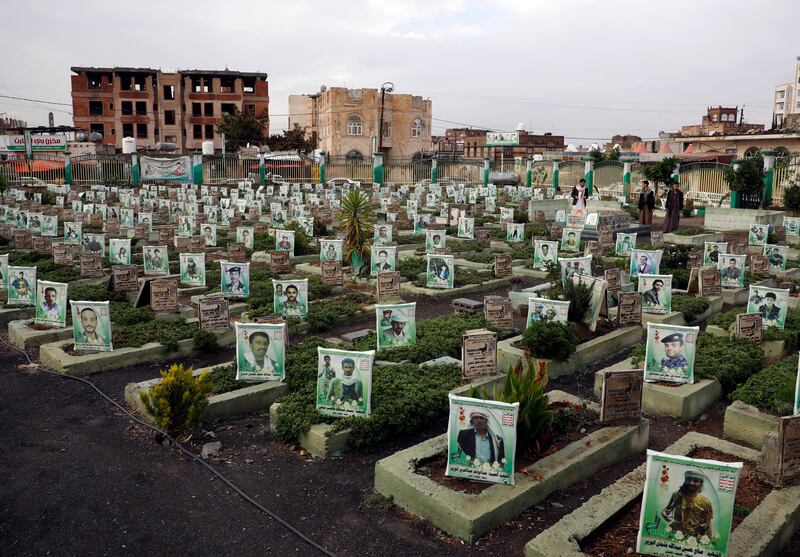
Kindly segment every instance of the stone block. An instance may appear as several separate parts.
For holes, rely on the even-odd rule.
[[[342,334],[341,336],[342,340],[351,345],[360,340],[368,336],[373,331],[370,329],[362,329]]]
[[[7,307],[0,308],[0,325],[6,325],[12,321],[33,319],[35,315],[35,310],[34,306],[26,307],[5,306]]]
[[[711,230],[720,231],[747,231],[752,224],[769,224],[775,227],[782,226],[785,212],[783,211],[760,209],[735,209],[727,207],[706,207],[704,219],[704,227]]]
[[[762,448],[765,434],[778,430],[778,417],[762,412],[755,407],[735,400],[726,410],[724,418],[724,437],[743,442],[757,448]]]
[[[724,241],[724,235],[720,233],[705,233],[689,236],[672,233],[665,233],[663,238],[665,243],[670,244],[692,246],[696,248],[703,248],[705,242],[720,242]]]
[[[43,344],[72,338],[73,332],[72,327],[56,328],[58,327],[41,330],[33,329],[29,327],[33,322],[33,320],[22,320],[18,321],[11,321],[8,325],[8,332],[11,343],[20,348],[27,349],[31,349],[36,348]]]

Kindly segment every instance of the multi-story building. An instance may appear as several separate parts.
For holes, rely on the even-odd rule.
[[[289,96],[289,128],[297,125],[305,129],[307,137],[316,137],[317,146],[331,156],[344,156],[354,159],[363,159],[379,149],[388,157],[396,159],[420,157],[431,149],[431,127],[432,105],[431,101],[415,95],[386,92],[382,106],[380,89],[353,89],[341,87],[322,88],[319,93]],[[381,126],[381,113],[383,137],[379,140],[379,130]]]
[[[686,136],[696,136],[717,134],[721,135],[738,134],[764,130],[764,124],[752,124],[744,123],[743,116],[738,107],[707,107],[707,114],[703,116],[700,125],[689,125],[681,127],[680,134]]]
[[[565,145],[563,136],[546,133],[539,135],[519,130],[519,144],[515,146],[492,147],[486,145],[486,131],[478,135],[471,136],[464,138],[464,157],[470,159],[482,159],[487,157],[491,160],[512,160],[516,157],[526,157],[536,155],[550,155],[564,151]]]
[[[178,151],[187,152],[200,149],[203,141],[212,140],[216,150],[222,150],[222,139],[215,129],[226,113],[251,111],[257,114],[268,113],[269,91],[266,73],[230,71],[186,70],[171,73],[149,68],[113,68],[71,67],[75,75],[71,76],[74,125],[85,130],[102,134],[102,144],[121,149],[123,137],[134,137],[140,149],[154,148],[158,142],[176,143]],[[265,135],[269,130],[268,118],[265,122]]]
[[[484,129],[468,128],[448,128],[445,132],[445,136],[436,136],[432,138],[433,148],[433,152],[437,154],[440,159],[445,160],[456,160],[465,156],[465,139],[475,137],[484,137],[488,130]]]
[[[0,117],[0,135],[4,135],[11,132],[7,130],[14,128],[23,128],[27,127],[27,122],[20,119],[16,119],[8,116]]]
[[[787,116],[800,113],[800,95],[798,95],[798,88],[800,88],[800,56],[797,56],[795,63],[793,81],[775,86],[773,98],[773,119],[772,123],[773,127],[780,129],[784,127]]]

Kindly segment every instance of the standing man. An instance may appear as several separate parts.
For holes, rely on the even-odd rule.
[[[586,206],[587,189],[586,185],[586,181],[583,177],[579,181],[578,185],[574,186],[571,192],[572,204],[574,209],[584,209]]]
[[[638,202],[639,216],[639,223],[649,225],[652,223],[652,217],[655,204],[655,196],[653,191],[649,187],[649,181],[645,180],[641,180],[641,191]]]
[[[671,232],[678,229],[680,216],[681,216],[684,205],[684,195],[677,183],[673,183],[671,191],[668,193],[666,201],[666,209],[667,213],[663,229],[664,232]]]

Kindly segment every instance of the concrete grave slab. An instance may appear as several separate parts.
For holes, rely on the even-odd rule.
[[[723,433],[726,438],[743,442],[760,449],[763,445],[764,438],[767,433],[778,431],[778,417],[760,411],[755,406],[749,405],[741,401],[734,401],[726,410],[724,418]]]
[[[72,327],[57,328],[51,328],[40,330],[28,327],[35,322],[31,319],[26,320],[12,321],[8,324],[9,341],[16,346],[23,349],[31,349],[39,347],[43,344],[68,339],[72,339],[73,335]]]

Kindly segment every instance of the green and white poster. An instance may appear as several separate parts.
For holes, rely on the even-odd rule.
[[[126,227],[133,228],[135,223],[134,216],[134,209],[124,209],[120,209],[120,225]]]
[[[322,414],[339,417],[355,416],[369,417],[371,409],[371,396],[372,368],[375,351],[348,351],[329,348],[318,347],[318,376],[316,396],[316,410]]]
[[[262,381],[283,381],[285,374],[285,352],[287,329],[286,323],[245,323],[235,322],[236,344],[236,359],[237,367],[236,380],[257,382]]]
[[[773,273],[779,271],[786,271],[786,263],[788,259],[788,246],[765,244],[763,247],[763,255],[767,257],[769,264],[770,272]]]
[[[32,267],[14,266],[10,265],[7,267],[8,277],[8,296],[7,301],[8,305],[21,306],[32,306],[35,304],[36,286],[36,267]]]
[[[180,282],[186,286],[201,287],[206,286],[205,265],[205,253],[179,253],[179,264]]]
[[[421,234],[425,232],[428,228],[430,224],[431,214],[417,214],[413,221],[414,223],[414,234]]]
[[[64,243],[78,245],[82,244],[82,222],[65,222],[64,225],[63,237]]]
[[[426,232],[426,240],[425,249],[426,253],[436,253],[437,249],[446,249],[446,230],[428,229]]]
[[[678,383],[694,383],[694,367],[697,337],[699,333],[699,327],[689,327],[672,325],[648,323],[647,332],[644,379],[649,382],[662,381]]]
[[[9,258],[9,254],[2,254],[0,257],[0,277],[2,277],[2,288],[8,288],[8,274]]]
[[[148,231],[152,231],[153,215],[151,212],[141,212],[137,215],[138,223],[140,224],[144,224],[148,227]]]
[[[769,224],[752,224],[749,229],[748,234],[748,245],[763,246],[767,241],[769,229]]]
[[[718,265],[720,272],[721,285],[725,288],[744,288],[746,255],[724,254],[720,254]]]
[[[169,267],[167,246],[143,246],[144,275],[169,275]]]
[[[704,242],[703,259],[703,266],[717,267],[720,254],[727,253],[728,251],[728,242]]]
[[[668,315],[671,311],[671,289],[672,275],[651,275],[639,274],[638,279],[638,292],[642,293],[642,312],[651,314],[662,315]]]
[[[282,280],[277,280],[273,279],[273,309],[275,314],[286,316],[305,317],[308,313],[308,279]]]
[[[123,239],[113,238],[109,240],[109,260],[112,265],[119,264],[127,265],[131,263],[131,239]]]
[[[236,242],[244,245],[246,249],[252,250],[254,246],[254,237],[255,231],[254,227],[240,227],[242,226],[236,228]]]
[[[89,233],[83,233],[83,239],[82,254],[99,254],[101,258],[105,256],[105,234]]]
[[[378,224],[374,226],[373,235],[373,240],[374,244],[379,245],[385,245],[392,242],[393,236],[393,227],[388,224]]]
[[[343,260],[342,253],[342,249],[343,241],[341,240],[319,239],[320,247],[320,262],[334,262]]]
[[[457,233],[459,238],[474,239],[474,218],[462,217],[458,217],[458,229]]]
[[[534,240],[534,267],[538,270],[547,271],[548,262],[555,264],[558,262],[558,249],[559,243],[555,241],[538,240]]]
[[[750,285],[748,298],[747,313],[759,313],[762,317],[762,328],[775,327],[783,330],[788,306],[789,290],[772,288]]]
[[[221,277],[220,291],[225,297],[242,298],[248,298],[250,289],[249,270],[249,263],[237,263],[220,261]]]
[[[192,236],[194,232],[196,223],[196,217],[192,215],[183,215],[177,218],[177,223],[178,225],[176,235],[178,237],[183,237],[188,238]]]
[[[570,258],[560,258],[559,261],[561,270],[562,286],[575,275],[585,275],[591,277],[592,273],[591,269],[592,255]]]
[[[515,485],[514,466],[516,446],[517,420],[520,403],[508,403],[458,396],[451,393],[449,397],[450,410],[447,437],[448,446],[446,475],[491,483]]]
[[[507,228],[506,233],[506,242],[525,242],[525,227],[524,223],[510,223],[506,223]]]
[[[800,237],[800,217],[786,217],[785,215],[783,222],[784,227],[786,236],[796,237]]]
[[[45,237],[54,237],[58,236],[58,216],[52,215],[43,215],[41,221],[40,234]]]
[[[275,235],[275,251],[279,251],[288,252],[290,257],[294,257],[295,241],[294,232],[290,230],[276,230]]]
[[[454,287],[454,256],[450,255],[440,255],[426,254],[426,286],[429,288],[437,288],[450,289]]]
[[[74,349],[78,351],[112,351],[113,347],[109,305],[108,301],[101,302],[95,301],[70,301],[73,325]]]
[[[36,284],[37,298],[36,303],[35,324],[40,325],[59,327],[65,327],[66,321],[66,316],[67,294],[68,284],[64,283],[52,282],[40,280]]]
[[[207,247],[215,247],[217,244],[217,225],[210,223],[204,223],[201,227],[201,234],[204,241],[204,245]]]
[[[730,538],[736,491],[742,466],[742,462],[723,462],[662,453],[647,449],[646,475],[637,540],[637,551],[641,554],[675,557],[690,556],[726,557]]]
[[[635,278],[640,274],[658,274],[663,250],[644,250],[632,249],[630,255],[629,274],[631,279]]]
[[[636,248],[637,234],[635,233],[617,233],[615,245],[615,255],[624,257],[630,255],[631,251]]]
[[[561,251],[576,253],[580,251],[581,229],[565,228],[562,231],[562,235],[560,247]]]
[[[396,250],[396,246],[386,246],[379,244],[372,245],[371,268],[371,276],[376,276],[381,272],[390,272],[395,270]]]
[[[415,318],[416,302],[403,304],[379,304],[375,306],[376,320],[377,349],[405,346],[414,346],[416,342],[416,323]]]
[[[534,322],[568,322],[569,301],[547,299],[543,298],[532,297],[528,299],[528,311],[526,328],[531,326]]]

